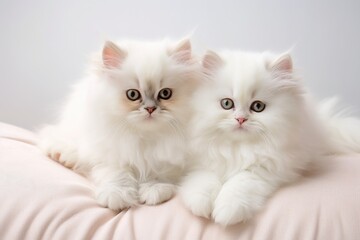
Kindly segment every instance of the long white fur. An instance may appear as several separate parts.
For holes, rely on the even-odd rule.
[[[325,128],[326,134],[329,138],[332,145],[330,153],[334,154],[353,153],[360,153],[360,119],[353,116],[351,116],[351,111],[349,108],[345,108],[339,104],[339,100],[336,96],[332,98],[326,99],[320,102],[318,106],[320,117]]]
[[[320,110],[309,99],[293,69],[291,59],[288,54],[277,56],[267,53],[222,52],[218,55],[210,51],[204,58],[204,67],[208,77],[193,99],[196,114],[191,124],[192,132],[190,173],[184,178],[180,192],[186,206],[196,215],[214,219],[214,221],[223,225],[233,224],[250,219],[258,209],[262,207],[267,198],[283,184],[294,181],[301,175],[302,170],[306,170],[314,160],[319,160],[326,155],[350,151],[359,151],[360,127],[359,120],[352,118],[343,118],[329,113],[329,103],[321,105]],[[264,112],[257,113],[249,110],[250,105],[255,99],[267,103]],[[221,98],[231,98],[235,104],[235,109],[224,110],[220,105]],[[244,116],[248,119],[241,129],[235,118]]]
[[[201,69],[199,62],[192,56],[190,43],[187,39],[176,43],[165,40],[157,42],[138,42],[134,41],[120,42],[116,44],[109,43],[108,49],[103,49],[103,55],[97,54],[87,76],[75,85],[62,110],[59,119],[55,124],[44,127],[40,132],[40,139],[39,146],[45,153],[67,166],[91,176],[96,185],[96,197],[99,203],[114,210],[119,210],[133,206],[139,203],[156,204],[167,200],[172,197],[175,191],[175,186],[183,170],[186,152],[186,136],[185,127],[191,113],[187,102],[200,77]],[[146,118],[150,115],[144,108],[144,104],[154,104],[158,91],[163,88],[170,88],[174,91],[172,98],[168,100],[166,107],[158,105],[150,120]],[[133,103],[127,99],[126,94],[127,89],[138,89],[144,98],[140,104],[133,109],[129,110],[129,106]],[[145,96],[145,91],[154,91],[154,96]]]

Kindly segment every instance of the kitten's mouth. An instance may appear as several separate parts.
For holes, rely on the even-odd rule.
[[[156,117],[152,114],[147,114],[145,118],[146,121],[154,121]]]
[[[236,130],[241,131],[247,131],[246,127],[242,125],[238,124],[235,128]]]

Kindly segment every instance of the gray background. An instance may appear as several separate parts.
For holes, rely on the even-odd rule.
[[[193,1],[189,0],[175,1],[164,0],[140,1],[94,1],[88,0],[66,1],[20,1],[0,0],[0,121],[13,124],[33,130],[40,124],[50,121],[55,115],[54,107],[64,98],[71,84],[82,75],[90,54],[101,47],[104,40],[109,39],[134,38],[145,39],[160,39],[164,37],[179,38],[195,30],[195,37],[199,47],[216,49],[227,48],[233,49],[238,48],[253,51],[270,50],[280,52],[294,47],[293,54],[296,66],[310,89],[319,98],[337,95],[348,105],[360,110],[359,80],[360,62],[360,1],[278,1]]]

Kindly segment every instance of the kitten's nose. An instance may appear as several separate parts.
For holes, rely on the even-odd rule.
[[[240,125],[244,123],[244,122],[248,120],[248,119],[241,117],[235,119],[239,122]]]
[[[148,112],[150,114],[156,110],[156,107],[154,106],[152,107],[145,107],[145,108]]]

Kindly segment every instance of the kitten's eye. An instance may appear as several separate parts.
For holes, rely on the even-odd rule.
[[[225,98],[221,100],[220,103],[222,108],[226,110],[232,109],[234,107],[234,103],[233,100],[232,100],[229,98]]]
[[[130,89],[126,91],[127,98],[132,101],[135,101],[141,98],[141,95],[139,91],[135,89]]]
[[[172,95],[172,90],[169,88],[165,88],[161,89],[158,95],[158,99],[169,100]]]
[[[262,112],[265,108],[266,107],[265,103],[264,103],[260,101],[255,101],[251,104],[250,109],[256,112]]]

